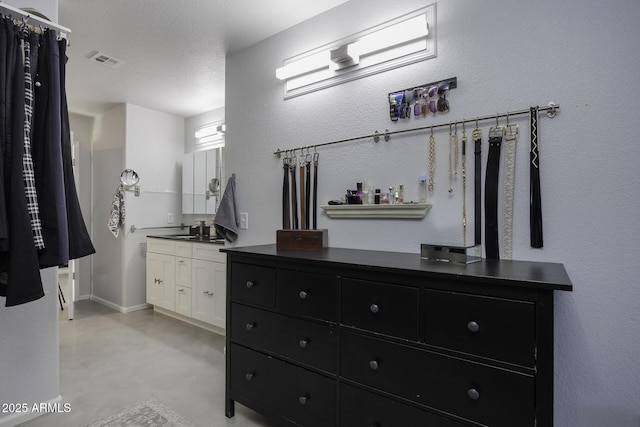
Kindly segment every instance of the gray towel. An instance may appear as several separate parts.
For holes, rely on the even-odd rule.
[[[238,228],[240,224],[240,216],[235,195],[236,187],[235,177],[233,175],[228,181],[214,221],[214,226],[218,234],[222,235],[228,242],[234,242],[237,238],[238,232]]]
[[[124,191],[121,186],[116,189],[114,194],[108,221],[108,227],[112,234],[117,238],[119,234],[119,229],[121,225],[124,225],[125,219]]]

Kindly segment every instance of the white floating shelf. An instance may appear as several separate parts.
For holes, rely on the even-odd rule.
[[[432,205],[428,204],[423,204],[414,203],[410,204],[401,204],[395,205],[379,204],[368,205],[370,204],[354,205],[325,205],[321,207],[330,218],[385,218],[408,219],[419,219],[424,218],[427,212]]]

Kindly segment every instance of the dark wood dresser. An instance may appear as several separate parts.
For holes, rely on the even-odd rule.
[[[330,248],[311,252],[277,250],[275,245],[221,249],[227,257],[226,415],[233,418],[235,401],[271,417],[283,426],[324,427],[451,427],[474,426],[509,427],[547,427],[553,425],[554,290],[572,291],[572,284],[562,264],[516,261],[483,261],[465,266],[424,260],[417,254]]]

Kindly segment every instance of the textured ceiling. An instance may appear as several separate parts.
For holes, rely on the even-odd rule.
[[[225,53],[239,51],[340,4],[348,0],[146,0],[142,1],[122,0],[90,1],[86,0],[59,0],[59,24],[71,29],[66,88],[70,112],[95,115],[124,102],[185,117],[192,116],[224,106]],[[96,50],[125,62],[118,68],[112,69],[89,60],[88,56]]]

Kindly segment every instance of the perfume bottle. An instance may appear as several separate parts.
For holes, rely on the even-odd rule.
[[[426,203],[427,199],[427,178],[426,174],[420,174],[419,176],[418,189],[418,197],[419,203],[424,204]]]

